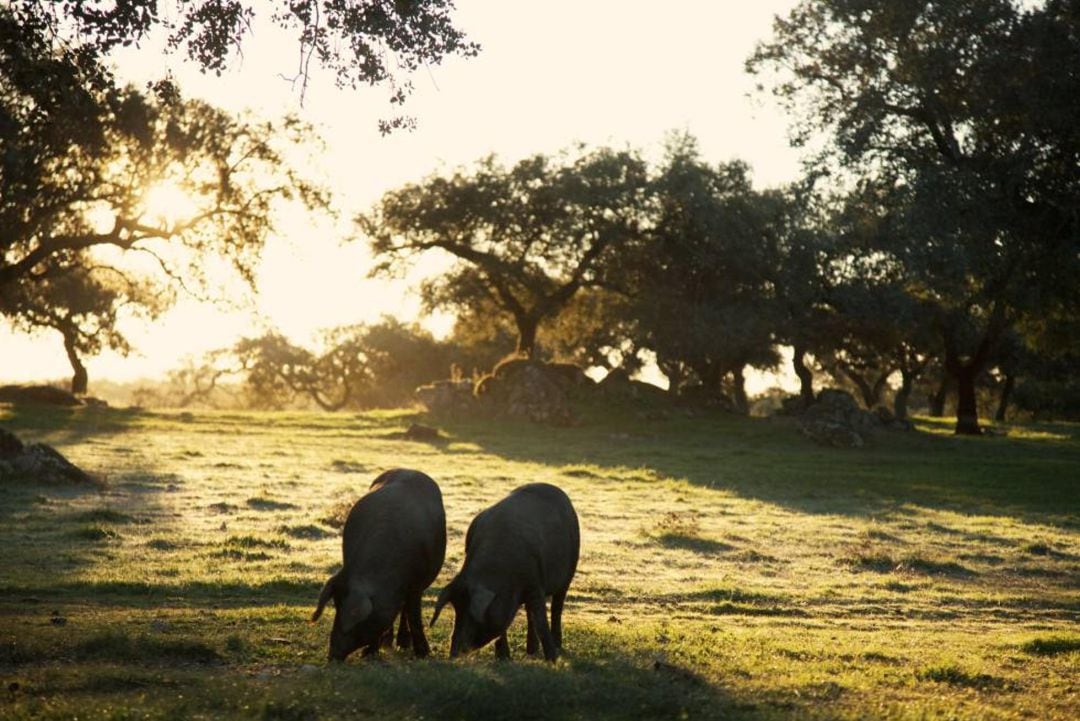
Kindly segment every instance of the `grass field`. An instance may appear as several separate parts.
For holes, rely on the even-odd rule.
[[[330,718],[528,719],[703,718],[1076,719],[1080,709],[1080,425],[1015,426],[992,438],[953,438],[947,425],[923,419],[916,433],[881,434],[865,449],[840,451],[814,447],[783,420],[716,418],[644,420],[632,408],[608,410],[571,429],[443,419],[444,443],[416,443],[393,436],[418,417],[406,411],[364,414],[156,412],[101,409],[0,409],[0,423],[27,441],[46,441],[104,480],[100,489],[0,483],[0,718],[158,719],[231,718],[299,720]],[[523,619],[513,625],[511,663],[497,663],[490,648],[463,660],[446,660],[451,617],[430,631],[435,657],[419,662],[397,651],[331,668],[324,662],[330,622],[307,623],[321,585],[340,563],[340,515],[380,471],[397,466],[423,469],[441,483],[450,534],[446,566],[424,602],[429,617],[434,596],[462,561],[464,531],[472,515],[521,483],[546,480],[567,490],[581,518],[583,554],[565,615],[565,656],[555,665],[524,659]]]

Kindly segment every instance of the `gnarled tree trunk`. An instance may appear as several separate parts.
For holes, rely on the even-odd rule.
[[[943,417],[945,414],[945,408],[948,397],[951,390],[952,380],[948,371],[944,371],[937,389],[933,395],[929,398],[929,411],[931,416],[938,417]]]
[[[76,395],[83,395],[87,393],[88,387],[88,373],[86,368],[78,354],[76,346],[76,335],[72,332],[65,331],[63,333],[65,350],[70,364],[73,370],[73,374],[71,386],[71,392]]]
[[[733,398],[735,407],[738,412],[743,415],[749,415],[750,408],[745,386],[745,375],[744,377],[745,366],[739,366],[731,371],[732,379]]]
[[[995,415],[995,420],[1003,423],[1006,419],[1008,405],[1015,385],[1015,376],[1011,373],[1006,373],[1004,382],[1000,393],[998,406]]]
[[[535,357],[536,351],[536,341],[539,324],[539,320],[531,315],[515,316],[518,333],[516,352],[531,359]]]
[[[894,397],[893,410],[897,419],[903,420],[907,418],[907,406],[912,390],[915,378],[915,374],[907,368],[901,368],[901,384]]]
[[[805,362],[806,349],[799,345],[795,345],[793,351],[792,365],[794,371],[800,382],[800,398],[804,408],[808,407],[813,404],[814,400],[813,383],[813,376],[812,372]]]
[[[977,369],[970,364],[961,364],[954,374],[957,384],[957,419],[955,433],[959,435],[982,435],[982,430],[979,424],[976,394],[976,378],[978,374]]]

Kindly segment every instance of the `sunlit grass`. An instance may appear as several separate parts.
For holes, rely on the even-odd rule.
[[[3,718],[318,718],[326,717],[445,718],[1074,718],[1080,695],[1075,679],[1080,657],[1080,537],[1080,441],[1073,426],[1043,426],[1036,432],[972,440],[928,432],[876,436],[865,450],[818,449],[783,423],[715,417],[641,423],[633,409],[594,410],[577,429],[431,418],[451,440],[439,446],[387,438],[417,418],[408,411],[356,414],[82,411],[0,411],[0,423],[30,440],[53,443],[74,460],[107,480],[101,489],[0,485],[0,678],[17,687],[0,701]],[[513,664],[496,664],[489,649],[461,662],[445,660],[450,619],[430,629],[436,659],[418,662],[395,650],[376,663],[355,660],[340,669],[324,665],[329,623],[307,624],[321,585],[340,563],[340,525],[350,505],[382,469],[420,467],[441,483],[448,515],[448,560],[424,606],[461,564],[466,526],[474,514],[522,482],[548,481],[566,488],[581,517],[583,554],[566,610],[566,657],[553,667],[524,659],[523,623],[512,628]]]

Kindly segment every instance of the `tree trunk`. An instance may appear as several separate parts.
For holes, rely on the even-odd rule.
[[[73,370],[73,374],[71,386],[71,392],[76,395],[83,395],[87,393],[88,385],[88,373],[86,368],[79,357],[77,349],[75,345],[76,338],[74,333],[64,332],[64,346],[71,366]]]
[[[847,368],[842,367],[843,372],[856,387],[858,389],[865,407],[869,409],[874,407],[876,400],[872,386],[861,374]]]
[[[951,387],[951,378],[948,371],[943,371],[940,383],[937,390],[930,399],[929,407],[930,415],[937,417],[943,417],[945,414],[945,407]]]
[[[677,397],[686,377],[685,369],[682,364],[677,361],[667,362],[658,359],[657,364],[661,371],[667,378],[669,383],[668,392],[672,397]]]
[[[529,317],[517,317],[516,321],[518,336],[516,351],[518,354],[523,355],[530,359],[534,359],[536,352],[536,340],[539,323],[537,319]]]
[[[743,415],[749,415],[750,411],[748,397],[746,392],[744,370],[746,366],[740,366],[731,371],[733,383],[733,398],[735,407],[738,412]]]
[[[999,422],[1004,422],[1006,418],[1007,409],[1015,383],[1015,376],[1010,373],[1006,373],[1004,383],[1000,393],[999,402],[995,416],[995,420]]]
[[[888,377],[894,372],[890,369],[883,372],[874,383],[872,391],[873,393],[873,405],[867,405],[871,409],[881,404],[881,400],[888,383]]]
[[[805,362],[806,349],[796,344],[793,350],[793,356],[792,363],[794,371],[800,382],[800,397],[804,408],[808,407],[813,404],[814,400],[813,383],[813,376],[812,372]]]
[[[914,374],[905,368],[901,368],[901,384],[894,398],[894,414],[897,419],[903,420],[907,418],[907,406],[914,382]]]
[[[979,371],[971,364],[963,364],[956,367],[955,376],[957,387],[957,415],[955,431],[956,435],[981,435],[983,430],[979,427],[975,382]]]

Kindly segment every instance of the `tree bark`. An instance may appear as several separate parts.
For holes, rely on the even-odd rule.
[[[813,376],[812,372],[805,362],[806,349],[799,345],[795,345],[793,351],[793,356],[792,363],[794,371],[800,382],[800,397],[804,408],[808,407],[813,404],[814,400],[813,383]]]
[[[520,316],[515,319],[517,327],[518,333],[516,352],[530,359],[534,359],[536,352],[536,340],[539,323],[537,319],[527,316]]]
[[[70,364],[73,370],[73,374],[71,386],[71,392],[76,395],[83,395],[87,393],[88,385],[88,373],[86,368],[80,358],[75,344],[76,340],[75,334],[67,331],[63,331],[64,343],[65,350]]]
[[[1006,373],[1004,383],[999,398],[999,403],[995,415],[995,421],[1002,422],[1006,420],[1007,409],[1015,383],[1015,376],[1011,373]]]
[[[914,374],[906,368],[901,368],[901,384],[894,398],[894,414],[897,419],[903,420],[907,418],[907,407],[914,382]]]
[[[971,364],[962,364],[957,367],[954,374],[957,386],[957,418],[955,430],[956,435],[982,435],[982,430],[979,424],[976,398],[975,381],[978,374],[978,369]]]
[[[951,387],[951,378],[947,370],[943,372],[938,388],[934,394],[930,399],[929,407],[930,415],[937,417],[943,417],[945,414],[945,407]]]
[[[745,366],[740,366],[731,371],[733,386],[733,398],[735,407],[738,412],[743,415],[749,415],[750,410],[748,398],[745,386],[745,378],[744,374]]]

